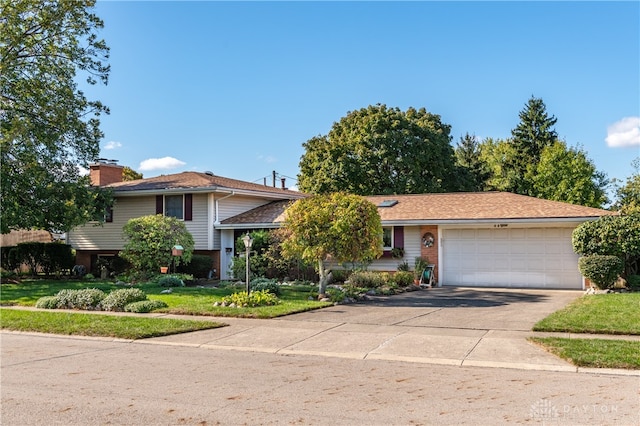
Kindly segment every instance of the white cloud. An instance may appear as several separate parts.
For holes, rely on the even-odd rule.
[[[122,147],[122,145],[120,142],[114,141],[109,141],[102,147],[106,150],[111,150],[116,149]]]
[[[152,158],[142,161],[139,166],[138,170],[141,171],[164,170],[177,168],[186,164],[185,162],[179,160],[172,157],[165,157],[161,158]]]
[[[266,163],[273,163],[277,162],[277,158],[273,156],[269,155],[265,156],[264,155],[260,155],[259,154],[258,159],[265,162]]]
[[[608,127],[607,132],[606,142],[609,147],[621,147],[640,146],[640,117],[626,117]]]

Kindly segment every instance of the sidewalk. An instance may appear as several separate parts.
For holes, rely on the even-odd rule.
[[[599,369],[576,367],[527,341],[527,337],[533,336],[546,337],[623,339],[640,341],[640,336],[585,335],[581,334],[447,328],[356,324],[294,320],[294,316],[279,319],[263,320],[250,319],[198,317],[230,324],[221,328],[141,340],[134,343],[162,345],[179,345],[213,349],[264,352],[286,355],[308,355],[360,359],[364,360],[371,359],[449,365],[467,367],[483,367],[592,373],[640,376],[640,370]],[[171,315],[156,315],[171,318],[178,317]]]

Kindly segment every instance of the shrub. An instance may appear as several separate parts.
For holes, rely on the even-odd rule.
[[[184,281],[178,277],[173,275],[165,275],[167,276],[162,276],[158,281],[158,285],[162,287],[181,287],[185,286]]]
[[[627,278],[627,286],[633,291],[640,291],[640,275],[629,275]]]
[[[78,290],[66,289],[61,290],[54,296],[58,299],[57,308],[64,309],[97,310],[101,302],[106,296],[103,291],[95,288],[91,289],[87,288]]]
[[[127,304],[124,309],[125,312],[143,313],[147,313],[152,311],[156,309],[161,309],[169,306],[164,302],[159,300],[144,300]]]
[[[106,311],[123,311],[125,306],[131,303],[146,300],[146,296],[144,292],[137,288],[127,288],[123,289],[112,290],[102,301],[100,304],[101,308]]]
[[[257,278],[253,280],[250,283],[252,291],[267,291],[276,296],[281,296],[281,290],[279,285],[275,279],[261,278]]]
[[[348,280],[348,279],[350,275],[350,271],[342,269],[338,270],[332,270],[331,273],[331,279],[330,284],[333,283],[343,283]]]
[[[397,271],[410,271],[410,267],[408,262],[407,261],[403,261],[397,265]]]
[[[38,299],[35,306],[36,308],[45,309],[56,309],[58,306],[59,301],[58,297],[54,296],[45,296]]]
[[[326,293],[326,294],[332,302],[337,303],[341,302],[345,299],[346,295],[343,291],[337,288],[327,288]]]
[[[353,272],[349,278],[349,284],[355,287],[364,288],[377,288],[385,284],[386,282],[383,276],[379,273],[371,271],[357,271]]]
[[[211,257],[207,255],[200,255],[194,254],[192,258],[190,263],[181,265],[178,268],[180,272],[192,275],[193,277],[200,278],[208,278],[213,265],[213,261]]]
[[[227,305],[234,303],[238,307],[252,307],[276,305],[281,301],[273,294],[265,290],[262,291],[256,291],[252,292],[248,296],[245,291],[232,294],[223,298],[223,303]]]
[[[391,278],[394,283],[401,287],[405,287],[413,284],[414,279],[414,275],[412,272],[408,271],[398,271]]]
[[[593,255],[589,256],[584,256],[579,258],[578,266],[581,274],[595,284],[600,289],[605,289],[611,286],[623,270],[624,264],[622,260],[617,256],[601,255]]]
[[[89,280],[94,280],[95,278],[94,274],[88,273],[82,277],[84,278],[82,279]]]

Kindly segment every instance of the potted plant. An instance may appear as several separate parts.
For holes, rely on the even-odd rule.
[[[396,259],[400,259],[404,257],[404,252],[405,254],[404,248],[400,247],[395,247],[391,249],[391,254],[392,258]]]

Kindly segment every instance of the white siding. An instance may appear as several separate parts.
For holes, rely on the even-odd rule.
[[[121,250],[125,243],[122,232],[123,227],[129,219],[142,216],[155,214],[155,196],[147,197],[125,198],[118,198],[113,208],[113,222],[98,225],[95,223],[89,223],[73,230],[68,233],[68,243],[78,250]]]
[[[193,216],[191,221],[186,221],[184,222],[187,229],[192,235],[194,240],[196,250],[208,250],[208,199],[207,194],[193,194],[192,207]]]
[[[404,245],[405,253],[403,259],[385,258],[375,259],[367,268],[368,270],[377,271],[386,271],[390,272],[397,271],[398,265],[405,261],[407,262],[411,270],[413,269],[415,258],[420,256],[421,246],[420,228],[415,226],[404,227]],[[343,269],[343,267],[332,261],[329,266],[334,269]],[[344,265],[348,268],[351,267],[350,263],[349,265]]]
[[[218,212],[219,216],[217,220],[222,221],[230,217],[232,217],[268,203],[273,200],[267,200],[243,196],[234,195],[218,202]]]

